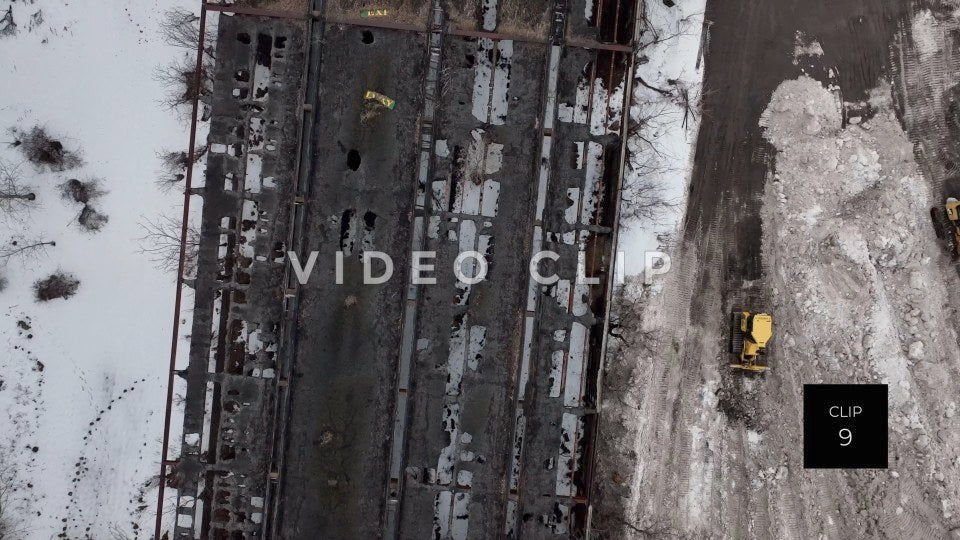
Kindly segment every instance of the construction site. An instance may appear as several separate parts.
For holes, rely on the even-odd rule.
[[[684,214],[672,249],[674,269],[652,294],[638,285],[624,287],[615,316],[624,326],[606,369],[600,432],[618,435],[600,440],[595,522],[605,522],[604,538],[960,538],[960,430],[955,412],[960,375],[957,311],[951,300],[960,286],[955,258],[957,168],[956,105],[956,6],[948,2],[707,2],[705,17],[709,24],[701,106],[703,111]],[[888,420],[885,467],[805,469],[804,384],[886,385]]]
[[[613,267],[618,191],[624,168],[625,110],[629,107],[636,5],[625,0],[598,2],[388,2],[369,10],[348,2],[315,2],[294,12],[284,3],[205,5],[203,17],[217,13],[209,129],[205,176],[188,184],[188,192],[202,197],[202,228],[188,365],[174,370],[175,384],[185,386],[180,447],[164,457],[166,518],[158,512],[158,533],[173,538],[472,538],[588,535],[599,373]],[[483,282],[466,285],[447,270],[464,251],[482,254],[488,264]],[[384,253],[396,263],[391,280],[372,286],[361,277],[370,252]],[[409,275],[412,253],[435,252],[435,284],[417,285]],[[540,266],[555,282],[541,286],[530,275],[531,258],[545,248],[560,255]],[[291,266],[290,252],[301,262],[318,254],[309,280],[298,280]],[[577,269],[594,279],[580,284]]]
[[[193,132],[190,148],[206,148],[204,177],[187,178],[187,197],[202,197],[202,216],[187,365],[173,350],[156,529],[157,538],[473,538],[822,538],[960,538],[960,356],[953,293],[960,293],[960,178],[956,75],[960,70],[960,6],[875,0],[706,2],[695,59],[703,84],[693,102],[677,79],[645,80],[635,73],[652,58],[651,8],[641,0],[388,0],[372,6],[351,0],[267,0],[202,5],[200,43],[214,42],[207,140]],[[645,136],[639,85],[676,106],[682,88],[683,130],[693,129],[674,230],[655,246],[672,257],[671,270],[654,283],[634,275],[617,284],[617,249],[627,213],[639,175],[631,141]],[[886,468],[804,468],[804,384],[887,385]],[[432,284],[414,270],[420,252],[432,252]],[[464,266],[486,279],[467,284],[447,269]],[[175,388],[183,387],[182,419],[171,404]],[[485,264],[463,263],[466,252],[480,254]],[[696,127],[687,126],[687,111],[696,109]]]

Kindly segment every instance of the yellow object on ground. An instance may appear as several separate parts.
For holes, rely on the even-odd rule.
[[[946,199],[945,203],[942,207],[938,206],[931,208],[931,216],[937,236],[945,242],[950,253],[955,260],[960,258],[960,200],[952,197]]]
[[[383,105],[391,110],[395,108],[396,101],[378,92],[367,90],[364,95],[364,99],[377,101]]]
[[[388,16],[388,9],[370,9],[366,10],[362,10],[359,15],[363,18],[372,17],[379,17]]]
[[[731,321],[730,353],[737,355],[737,362],[730,365],[735,368],[753,371],[765,371],[770,367],[760,360],[766,352],[767,343],[772,336],[772,316],[765,313],[752,313],[748,311],[732,312]]]

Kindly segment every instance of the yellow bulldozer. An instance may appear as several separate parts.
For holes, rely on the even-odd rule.
[[[949,196],[943,206],[935,206],[930,209],[931,216],[936,234],[940,239],[944,241],[951,255],[954,260],[960,258],[960,200]]]
[[[738,357],[730,367],[755,372],[765,372],[769,367],[763,358],[766,353],[766,346],[772,335],[773,317],[768,313],[752,313],[748,311],[736,311],[731,314],[730,345],[730,352]]]

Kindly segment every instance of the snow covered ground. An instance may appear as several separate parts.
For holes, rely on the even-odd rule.
[[[166,0],[161,3],[110,1],[95,4],[62,0],[0,1],[0,17],[11,7],[17,33],[0,38],[0,66],[4,88],[0,102],[0,125],[8,142],[7,128],[30,129],[37,124],[81,156],[83,165],[63,171],[41,170],[26,162],[18,148],[0,144],[0,159],[18,166],[19,178],[38,195],[34,208],[15,219],[8,216],[0,226],[0,243],[15,237],[53,241],[57,244],[31,256],[11,258],[0,271],[9,284],[0,294],[0,433],[0,461],[7,464],[16,491],[4,514],[15,514],[18,538],[51,538],[63,533],[70,538],[151,537],[163,421],[175,278],[139,252],[140,222],[162,215],[179,216],[183,195],[160,192],[154,182],[160,168],[157,151],[185,149],[188,129],[179,116],[161,105],[165,90],[154,79],[155,69],[185,53],[164,43],[157,28],[165,10],[177,6],[194,9],[196,1]],[[94,205],[110,219],[99,233],[82,230],[76,221],[82,205],[62,199],[57,185],[74,178],[83,181],[98,177],[105,192]],[[81,281],[74,297],[41,303],[33,299],[32,283],[61,268]]]
[[[699,124],[700,89],[703,73],[700,57],[705,0],[681,0],[669,7],[663,2],[645,2],[645,8],[649,26],[642,34],[630,113],[633,123],[639,123],[639,130],[628,139],[629,165],[624,181],[624,198],[645,201],[658,197],[673,204],[672,208],[663,208],[650,219],[630,216],[629,202],[624,204],[618,250],[624,252],[624,268],[626,276],[635,276],[643,271],[644,251],[656,251],[661,245],[658,235],[674,233],[682,216]]]

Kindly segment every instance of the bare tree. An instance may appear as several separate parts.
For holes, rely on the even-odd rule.
[[[8,515],[8,506],[10,502],[12,487],[7,480],[7,476],[1,468],[0,470],[0,540],[4,540],[12,535],[12,524]]]
[[[139,239],[141,253],[145,254],[163,270],[173,272],[178,271],[180,258],[182,227],[182,220],[178,218],[162,215],[154,220],[145,220],[138,223],[144,233]],[[191,276],[195,273],[200,243],[200,230],[196,227],[190,224],[187,229],[184,265],[184,276]]]
[[[193,51],[198,50],[200,29],[198,16],[192,12],[181,8],[174,8],[166,11],[160,25],[160,30],[166,42],[171,45]],[[216,37],[211,33],[206,33],[203,47],[205,56],[211,59],[215,59],[216,47]]]
[[[19,517],[22,503],[18,501],[15,495],[18,487],[23,487],[17,485],[16,471],[12,463],[6,460],[5,456],[0,455],[0,540],[11,540],[22,537],[24,531],[22,522]],[[5,447],[0,452],[8,452]]]
[[[0,213],[5,217],[9,217],[30,206],[36,199],[36,194],[30,189],[20,184],[19,167],[12,166],[4,161],[0,160]]]
[[[684,129],[688,128],[690,121],[697,121],[701,113],[701,98],[699,88],[695,88],[691,89],[684,81],[672,79],[667,79],[673,90],[672,94],[674,103],[683,110],[683,116],[681,125]]]
[[[172,109],[176,109],[186,105],[192,104],[193,100],[197,99],[206,104],[213,91],[213,83],[211,71],[207,65],[202,65],[199,77],[197,75],[196,66],[190,58],[186,56],[180,60],[158,67],[154,74],[155,81],[164,86],[168,91],[168,95],[162,100],[163,104]]]
[[[641,51],[645,48],[650,46],[672,40],[681,36],[689,35],[693,32],[688,28],[693,18],[702,15],[702,12],[692,13],[678,20],[675,27],[668,28],[662,27],[652,22],[649,18],[645,7],[640,14],[641,29],[643,28],[640,38],[639,48]]]
[[[631,153],[636,154],[641,150],[652,153],[658,157],[663,157],[664,154],[657,143],[655,138],[647,136],[646,131],[654,126],[671,124],[672,106],[670,100],[658,99],[636,100],[631,109],[631,116],[628,128],[628,138],[642,143],[643,149],[632,149]]]
[[[3,483],[3,480],[0,480],[0,540],[4,540],[8,538],[13,538],[13,529],[14,527],[8,514],[7,507],[9,495],[10,488]]]
[[[8,262],[18,257],[28,259],[37,257],[43,253],[48,247],[52,247],[56,245],[54,241],[48,241],[40,239],[32,239],[28,240],[19,236],[13,238],[5,245],[0,248],[0,270],[1,272]],[[8,282],[6,276],[0,274],[0,292],[6,289]]]
[[[165,12],[160,28],[166,42],[185,51],[182,59],[160,67],[155,72],[155,80],[168,89],[168,95],[162,102],[171,109],[178,109],[183,106],[192,104],[193,100],[197,99],[204,104],[203,119],[207,119],[209,112],[209,98],[212,93],[213,84],[212,75],[216,54],[216,36],[212,33],[205,33],[202,50],[203,57],[198,75],[195,54],[200,47],[200,36],[199,17],[190,11],[178,8],[174,8]]]
[[[7,244],[0,248],[0,264],[3,264],[15,257],[33,254],[37,254],[44,251],[48,247],[52,247],[56,245],[55,241],[50,241],[39,239],[27,239],[18,236],[11,239]]]
[[[186,171],[192,164],[197,162],[206,154],[207,146],[197,146],[194,151],[193,161],[190,160],[189,152],[185,151],[166,151],[157,153],[162,165],[162,169],[156,182],[161,191],[168,192],[182,188],[186,175]]]
[[[693,112],[689,94],[684,87],[682,95],[678,94],[681,85],[674,81],[668,81],[672,87],[667,96],[638,100],[631,111],[631,121],[628,129],[629,171],[625,179],[621,199],[621,217],[624,222],[656,223],[678,205],[671,197],[662,180],[663,175],[675,172],[668,164],[675,162],[655,136],[661,129],[679,122],[685,127],[688,119]]]
[[[5,274],[6,266],[9,262],[17,258],[21,258],[25,260],[30,260],[39,257],[48,247],[52,247],[56,245],[54,241],[48,241],[40,239],[36,239],[26,240],[21,237],[15,237],[6,244],[0,247],[0,293],[7,289],[9,281]]]
[[[118,523],[112,523],[109,527],[110,540],[129,540],[136,537],[131,535],[125,530],[123,526]]]
[[[657,223],[666,213],[675,209],[678,203],[668,198],[667,190],[654,174],[646,174],[640,173],[632,174],[625,180],[621,196],[621,203],[620,214],[622,221],[627,222]],[[644,167],[650,166],[645,160]]]

